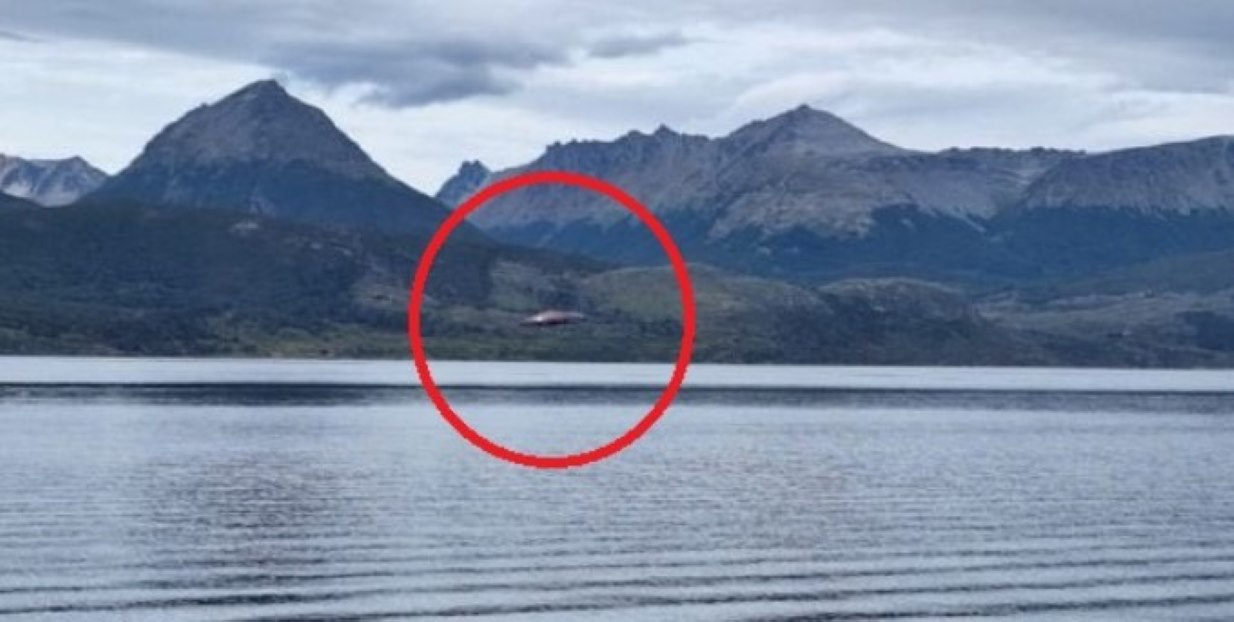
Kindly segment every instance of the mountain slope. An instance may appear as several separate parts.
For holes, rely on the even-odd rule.
[[[213,104],[198,107],[164,129],[148,143],[137,159],[85,200],[92,203],[129,203],[173,209],[220,209],[324,225],[419,233],[433,230],[449,212],[443,205],[393,178],[333,124],[323,112],[292,97],[273,81],[260,81],[247,86]],[[464,228],[462,235],[475,235]]]
[[[730,362],[916,364],[1042,364],[1054,361],[1055,354],[983,319],[961,294],[927,283],[902,279],[845,281],[821,289],[753,277],[734,275],[706,267],[692,269],[698,308],[698,339],[695,353],[699,360]],[[584,297],[597,311],[663,322],[671,336],[678,330],[674,279],[667,268],[629,268],[598,273],[583,280]]]
[[[879,141],[827,113],[800,108],[717,139],[658,129],[651,134],[632,132],[616,140],[555,144],[529,166],[493,173],[478,162],[468,162],[440,193],[455,202],[496,178],[535,168],[575,170],[601,177],[628,189],[659,214],[691,260],[699,304],[699,360],[822,363],[1201,365],[1234,364],[1234,318],[1228,269],[1234,224],[1229,203],[1230,140],[1222,138],[1093,155],[1051,150],[952,149],[933,154],[904,150]],[[0,245],[0,352],[404,356],[405,289],[421,246],[447,209],[393,179],[317,111],[268,82],[251,85],[211,106],[197,109],[163,131],[122,174],[79,203],[56,211],[0,194]],[[465,228],[440,256],[424,305],[426,342],[433,357],[514,359],[669,360],[676,348],[680,325],[675,282],[665,268],[622,268],[543,250],[507,247]],[[505,240],[639,263],[655,262],[662,254],[650,234],[614,205],[570,188],[549,186],[504,196],[476,216]],[[579,309],[589,321],[558,330],[536,331],[520,327],[522,317],[545,308]],[[961,280],[964,287],[944,287],[905,276]],[[700,265],[708,261],[743,275]]]
[[[407,280],[415,265],[416,251],[404,236],[330,230],[230,212],[93,205],[0,213],[0,320],[0,353],[18,353],[357,356],[406,356],[405,307]],[[438,260],[424,306],[426,343],[432,356],[471,358],[598,360],[671,360],[681,334],[676,286],[667,269],[607,270],[604,266],[544,253],[452,243]],[[951,343],[948,359],[1039,361],[1027,349],[1002,346],[1009,338],[963,310],[964,301],[925,285],[888,293],[873,306],[865,301],[874,284],[855,297],[843,291],[820,291],[698,267],[694,269],[700,320],[698,351],[700,360],[816,362],[846,360],[923,362],[938,359],[938,339]],[[553,306],[585,310],[589,322],[559,330],[527,329],[518,322],[530,312]],[[900,310],[917,318],[908,330],[896,320],[871,320]],[[922,306],[910,302],[942,295],[952,302]],[[938,327],[921,341],[913,335],[919,326]]]
[[[904,150],[878,140],[828,113],[801,107],[767,120],[754,122],[720,139],[683,135],[662,127],[651,135],[633,132],[611,142],[581,141],[553,145],[528,165],[488,175],[487,182],[524,170],[563,169],[597,176],[619,185],[650,207],[665,223],[688,258],[751,274],[810,281],[866,276],[904,276],[966,283],[985,288],[1038,279],[1068,278],[1174,255],[1234,248],[1234,137],[1221,137],[1093,154],[1047,149],[950,149],[934,153]],[[662,252],[640,224],[604,199],[565,188],[537,188],[501,197],[473,220],[491,236],[510,243],[586,254],[610,261],[643,264],[663,262]],[[474,170],[467,184],[476,185]]]
[[[26,199],[47,207],[57,207],[69,204],[98,188],[107,179],[107,175],[79,157],[58,160],[26,159],[0,154],[0,193]]]
[[[1072,280],[1061,279],[990,297],[979,304],[983,314],[1010,330],[1066,339],[1115,365],[1158,366],[1230,366],[1234,359],[1234,250],[1180,255],[1083,276]]]
[[[751,122],[724,138],[724,148],[730,157],[745,157],[768,156],[785,158],[810,157],[864,157],[905,154],[909,151],[882,141],[833,114],[803,105],[769,119]]]
[[[40,207],[38,204],[28,200],[0,193],[0,210],[11,209],[32,209]]]
[[[951,150],[935,154],[905,150],[878,140],[833,115],[803,106],[767,120],[754,122],[720,139],[684,135],[662,127],[651,135],[633,132],[611,142],[589,141],[554,144],[529,165],[488,175],[487,182],[524,170],[562,169],[598,176],[622,187],[658,213],[689,258],[755,274],[814,279],[851,275],[906,274],[926,277],[970,271],[985,237],[984,221],[1018,200],[1024,190],[1038,175],[1078,153],[1041,149],[1018,151],[987,149]],[[630,263],[661,262],[662,252],[646,232],[624,212],[600,198],[564,188],[534,188],[500,198],[473,218],[479,227],[502,241],[579,253]]]
[[[1234,136],[1219,136],[1192,141],[1120,150],[1072,160],[1045,173],[1028,188],[1020,207],[1025,210],[1044,209],[1115,209],[1149,213],[1188,213],[1207,210],[1234,212]]]
[[[492,173],[483,163],[478,161],[464,161],[454,176],[448,179],[442,186],[435,195],[438,200],[450,206],[455,206],[461,203],[469,196],[482,187]]]
[[[422,237],[323,228],[219,210],[185,210],[93,205],[50,210],[35,208],[0,211],[0,350],[9,354],[82,354],[406,357],[405,308],[408,282]],[[961,291],[904,279],[849,280],[821,287],[736,275],[698,265],[691,267],[698,309],[697,361],[811,363],[1162,365],[1230,364],[1234,360],[1234,314],[1229,313],[1228,255],[1211,264],[1213,291],[1201,306],[1185,306],[1187,294],[1149,298],[1136,293],[1114,300],[1097,313],[1083,311],[1091,300],[1064,301],[1064,313],[1030,302],[975,308]],[[616,268],[542,252],[451,242],[437,261],[423,309],[426,344],[431,356],[448,358],[667,361],[673,357],[680,334],[678,292],[670,270],[663,268]],[[587,314],[587,323],[542,331],[520,326],[522,317],[545,308],[579,309]]]
[[[385,235],[369,231],[330,229],[221,210],[179,210],[98,204],[53,210],[35,209],[0,211],[0,339],[0,353],[37,353],[218,354],[342,356],[406,355],[405,315],[408,280],[425,239],[414,234]],[[542,280],[597,269],[592,265],[539,252],[503,249],[492,244],[451,240],[437,261],[429,285],[426,311],[435,318],[441,308],[484,307],[494,291],[493,272],[498,264],[513,266]],[[438,330],[450,331],[448,321]]]
[[[1078,276],[1171,256],[1234,248],[1234,137],[1214,137],[1193,141],[1113,151],[1065,161],[1034,180],[1016,206],[997,215],[990,223],[996,245],[1017,257],[1037,275]]]

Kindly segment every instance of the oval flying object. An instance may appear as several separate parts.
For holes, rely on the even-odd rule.
[[[524,326],[541,327],[557,326],[580,323],[586,321],[586,316],[580,312],[557,310],[551,309],[539,312],[523,319],[520,324]]]

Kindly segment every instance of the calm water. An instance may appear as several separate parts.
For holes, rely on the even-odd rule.
[[[1044,619],[1229,619],[1234,617],[1234,392],[1229,375],[975,370],[708,369],[650,434],[619,457],[579,471],[539,472],[496,462],[455,436],[413,386],[397,386],[393,370],[379,364],[172,363],[0,359],[0,618],[64,620],[341,620],[478,617],[548,620],[876,619],[1019,615]],[[573,451],[602,442],[636,420],[653,395],[635,383],[616,388],[603,379],[654,378],[663,368],[493,367],[454,368],[457,386],[447,391],[461,412],[493,439],[527,450]],[[1007,380],[1010,376],[1049,386],[1051,375],[1072,392],[1042,393]]]

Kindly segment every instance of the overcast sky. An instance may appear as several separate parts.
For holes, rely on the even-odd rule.
[[[1234,132],[1234,3],[1223,0],[954,0],[887,2],[876,0],[658,0],[499,2],[380,0],[0,0],[0,152],[33,157],[81,155],[112,173],[126,165],[155,132],[193,106],[212,101],[254,79],[276,77],[295,95],[321,107],[393,174],[430,193],[465,159],[477,158],[496,168],[525,162],[555,140],[616,137],[631,129],[650,131],[662,123],[680,131],[716,135],[804,103],[839,114],[886,141],[919,149],[978,145],[1071,147],[1097,150]]]

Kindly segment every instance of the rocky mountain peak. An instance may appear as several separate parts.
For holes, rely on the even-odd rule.
[[[665,125],[664,124],[660,124],[653,133],[653,136],[664,138],[665,137],[675,136],[679,134],[673,130]]]
[[[436,198],[447,205],[456,206],[484,185],[493,172],[479,160],[469,160],[462,163],[456,173],[443,184],[436,194]]]
[[[428,232],[449,214],[444,205],[391,177],[319,109],[290,96],[278,83],[268,80],[250,84],[213,103],[195,108],[164,129],[149,142],[138,158],[86,199],[94,203],[122,202],[171,209],[205,209],[229,211],[335,227],[360,228],[390,233]]]
[[[741,152],[768,153],[781,153],[792,156],[813,155],[827,157],[846,157],[902,154],[908,151],[877,139],[836,115],[803,104],[771,118],[750,123],[738,129],[723,140],[730,149]]]
[[[55,207],[66,205],[97,188],[107,179],[107,175],[76,155],[65,159],[26,159],[0,154],[0,192],[29,200],[44,206]]]
[[[388,174],[343,133],[322,111],[291,96],[274,80],[263,80],[248,85],[214,103],[198,107],[167,127],[152,140],[132,166],[138,168],[151,164],[173,167],[251,162],[274,163],[298,162],[354,178],[388,178]]]
[[[273,79],[264,79],[255,81],[235,91],[228,99],[246,99],[244,98],[257,99],[276,100],[278,99],[289,100],[293,99],[282,86],[280,83]]]
[[[491,173],[491,170],[479,160],[469,160],[463,162],[460,166],[459,173],[474,177],[483,175],[487,175]]]

